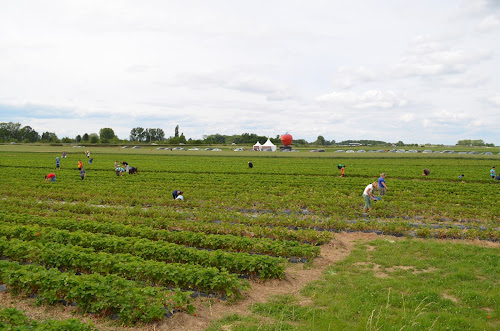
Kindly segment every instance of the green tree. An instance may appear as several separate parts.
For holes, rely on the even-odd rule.
[[[21,125],[20,123],[7,122],[4,122],[0,123],[0,140],[7,141],[13,140],[19,138],[19,132]]]
[[[326,141],[324,137],[320,135],[321,136],[318,136],[315,142],[316,145],[326,145]]]
[[[163,141],[165,135],[163,130],[159,128],[148,128],[150,129],[146,129],[148,139],[147,140],[148,142],[155,141]]]
[[[95,144],[99,143],[99,138],[98,134],[94,133],[91,133],[89,137],[89,139],[90,143]]]
[[[41,137],[40,136],[36,131],[29,126],[24,126],[19,132],[19,139],[23,141],[31,142],[35,142],[40,140]]]
[[[113,129],[109,128],[101,128],[99,134],[101,141],[106,142],[108,142],[115,137],[115,134]]]
[[[82,139],[83,138],[79,135],[77,135],[75,139],[76,143],[79,143]]]
[[[84,142],[88,142],[89,140],[89,135],[86,133],[82,136],[81,141]]]
[[[179,137],[179,126],[178,124],[175,128],[175,132],[174,137]]]
[[[204,136],[204,139],[205,143],[210,144],[225,144],[226,142],[226,138],[224,135],[218,134],[214,134],[212,135]]]
[[[54,143],[59,142],[59,140],[56,134],[52,132],[44,132],[41,137],[41,141],[44,142]]]
[[[144,140],[146,136],[146,131],[141,127],[135,127],[137,128],[133,128],[130,133],[130,141],[138,141],[140,142]]]

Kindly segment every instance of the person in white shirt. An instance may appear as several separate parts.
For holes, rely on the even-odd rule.
[[[378,187],[378,182],[376,181],[372,183],[368,185],[367,185],[363,193],[364,200],[365,204],[363,209],[363,213],[366,213],[368,207],[368,211],[371,211],[372,207],[372,201],[375,197],[374,198],[373,192],[374,188]]]

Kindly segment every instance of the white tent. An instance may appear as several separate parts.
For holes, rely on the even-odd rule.
[[[258,142],[254,145],[253,146],[253,150],[256,151],[261,151],[262,144],[261,146],[260,142]]]
[[[276,151],[276,145],[275,145],[271,142],[269,138],[268,139],[261,147],[261,150],[264,151]]]

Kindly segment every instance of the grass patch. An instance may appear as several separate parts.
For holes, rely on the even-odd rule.
[[[228,330],[410,330],[500,330],[500,297],[499,293],[500,255],[499,249],[433,240],[408,240],[395,241],[379,239],[366,244],[359,244],[348,258],[326,270],[323,279],[309,284],[301,293],[313,300],[313,305],[301,306],[296,298],[289,296],[274,297],[266,303],[256,304],[251,307],[252,315],[257,317],[256,321],[233,322]],[[260,316],[265,316],[265,320],[258,320]]]

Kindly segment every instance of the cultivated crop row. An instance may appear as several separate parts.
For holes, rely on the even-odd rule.
[[[53,242],[91,248],[97,251],[102,251],[114,254],[119,253],[128,253],[144,259],[173,263],[181,263],[196,264],[208,267],[224,268],[232,273],[244,274],[254,277],[258,276],[264,279],[273,278],[282,278],[284,274],[285,259],[263,255],[251,255],[247,253],[235,253],[219,250],[209,251],[186,247],[171,243],[157,242],[146,239],[127,237],[121,237],[103,234],[94,234],[89,232],[60,230],[50,227],[43,227],[36,225],[21,225],[0,221],[0,233],[9,238],[18,238],[24,240],[39,240],[43,242]]]

